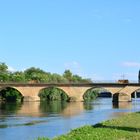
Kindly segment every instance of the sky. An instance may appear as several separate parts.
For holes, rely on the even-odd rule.
[[[6,63],[11,71],[22,71],[30,67],[35,67],[40,68],[48,72],[62,74],[66,69],[70,69],[75,74],[77,74],[86,78],[90,78],[94,81],[115,81],[119,79],[127,79],[137,81],[138,73],[140,66],[140,0],[19,0],[0,0],[0,62]]]

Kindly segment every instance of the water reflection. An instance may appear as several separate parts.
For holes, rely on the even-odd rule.
[[[117,103],[113,102],[112,106],[113,104],[113,108],[126,109],[132,109],[132,102],[119,102]]]
[[[16,116],[20,116],[37,117],[46,117],[54,114],[61,115],[66,117],[70,117],[76,115],[77,115],[82,112],[83,112],[83,110],[87,108],[85,103],[81,102],[70,102],[72,103],[56,101],[47,102],[43,101],[45,102],[25,102],[18,104],[10,103],[12,104],[7,103],[3,104],[0,104],[0,109],[1,113],[0,114],[11,115],[16,113]]]
[[[140,109],[140,103],[139,101],[129,102],[121,102],[117,104],[112,104],[112,99],[110,98],[99,98],[92,102],[70,102],[72,103],[64,102],[56,102],[58,101],[50,102],[25,102],[16,104],[12,103],[1,103],[0,106],[0,134],[1,138],[0,139],[9,140],[12,136],[16,140],[21,139],[19,140],[31,139],[31,140],[35,139],[39,136],[46,136],[51,138],[58,135],[66,133],[72,129],[85,125],[92,125],[101,121],[111,119],[115,117],[121,116],[128,113],[128,112],[139,111]],[[32,135],[29,134],[32,132]]]
[[[94,107],[98,108],[98,109],[107,107],[108,105],[107,103],[112,104],[112,108],[117,109],[132,109],[132,102],[121,102],[117,103],[107,102],[106,101],[105,99],[104,102],[100,102],[99,99],[98,100],[91,102],[69,102],[71,103],[65,102],[56,101],[46,102],[32,102],[14,103],[1,103],[0,106],[0,116],[2,120],[2,116],[16,114],[16,116],[22,116],[39,117],[46,117],[54,114],[60,115],[66,117],[71,117],[77,115],[81,113],[85,110],[94,110]]]
[[[70,102],[72,103],[68,103],[65,109],[61,112],[62,116],[66,117],[70,117],[80,114],[82,111],[83,113],[84,108],[83,104],[85,103],[82,102]]]
[[[53,113],[54,114],[58,114],[62,112],[67,106],[67,102],[63,101],[64,102],[58,101],[53,101],[47,102],[43,101],[45,102],[40,102],[39,109],[41,113],[43,113],[48,112],[49,114]]]
[[[87,110],[92,110],[94,106],[93,106],[91,102],[84,102],[84,109]]]
[[[0,116],[3,115],[11,115],[17,113],[17,111],[21,109],[22,105],[22,103],[0,103]]]

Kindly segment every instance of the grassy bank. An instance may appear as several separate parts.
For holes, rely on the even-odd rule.
[[[115,119],[107,121],[97,124],[93,126],[86,126],[72,130],[71,132],[65,135],[60,136],[53,139],[54,140],[140,140],[140,112],[136,113],[134,113],[126,115],[117,119]],[[48,140],[48,138],[38,138],[38,140]]]

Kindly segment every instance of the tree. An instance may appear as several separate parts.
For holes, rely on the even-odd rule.
[[[8,66],[4,63],[0,63],[0,82],[5,82],[9,80],[8,70]]]
[[[25,76],[26,75],[22,72],[17,72],[19,71],[12,73],[11,73],[9,77],[9,80],[13,82],[25,82],[26,81]]]
[[[8,87],[0,91],[0,95],[3,101],[11,102],[22,101],[23,97],[22,96],[20,93],[21,92],[19,92],[15,89]]]
[[[72,80],[73,75],[71,71],[69,70],[65,70],[63,76],[63,77],[67,79],[71,82]]]
[[[0,63],[0,72],[5,73],[8,71],[8,66],[4,63]]]
[[[82,81],[82,77],[81,77],[77,75],[73,75],[72,80],[72,81],[76,83]]]
[[[62,76],[58,74],[55,73],[51,75],[51,79],[53,83],[68,83],[68,80]]]
[[[5,82],[9,81],[9,75],[6,73],[1,73],[0,71],[0,82]]]
[[[138,83],[140,83],[140,71],[139,69],[138,79]]]
[[[33,80],[38,81],[36,82],[40,82],[44,81],[44,76],[45,78],[47,73],[44,71],[38,68],[32,67],[24,71],[25,77],[28,81]]]
[[[39,96],[41,100],[47,100],[51,101],[56,100],[63,100],[68,101],[69,98],[67,94],[62,90],[55,87],[48,87],[50,88],[43,89],[40,91]]]

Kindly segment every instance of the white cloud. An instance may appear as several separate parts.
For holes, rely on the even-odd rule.
[[[140,67],[140,62],[123,62],[123,64],[122,65],[126,67]]]
[[[8,66],[8,71],[13,72],[17,71],[16,70],[16,69],[10,66]]]

